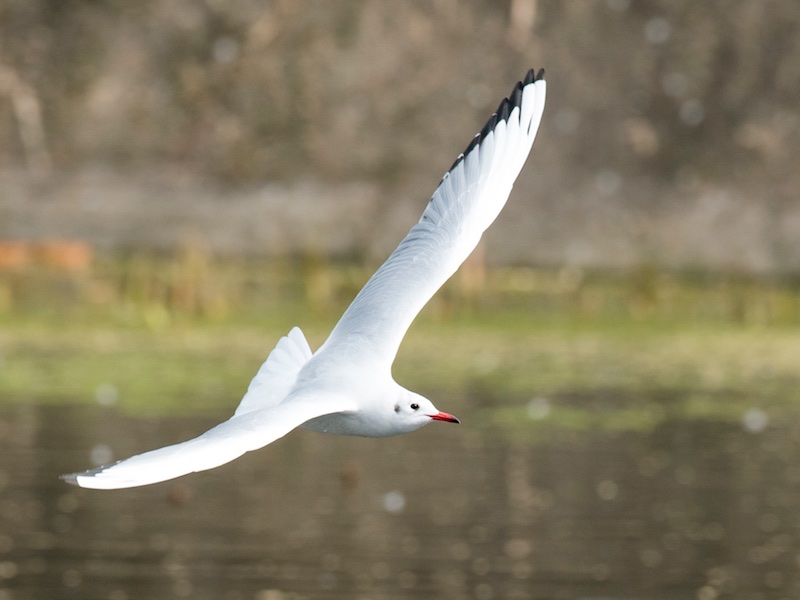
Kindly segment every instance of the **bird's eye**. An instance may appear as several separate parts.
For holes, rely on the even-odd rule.
[[[419,404],[415,403],[412,403],[410,406],[412,410],[417,410],[420,408]]]

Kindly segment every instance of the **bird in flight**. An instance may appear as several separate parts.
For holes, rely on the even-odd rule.
[[[416,315],[476,247],[482,235],[503,208],[532,147],[544,108],[546,89],[543,70],[530,69],[445,174],[417,224],[359,292],[322,346],[313,353],[300,329],[296,327],[280,340],[258,371],[232,417],[194,439],[140,454],[110,465],[61,476],[67,482],[84,488],[115,489],[152,484],[226,464],[247,452],[268,445],[298,427],[331,434],[382,437],[411,432],[433,421],[459,423],[453,415],[438,410],[430,400],[397,384],[390,371],[402,339]]]

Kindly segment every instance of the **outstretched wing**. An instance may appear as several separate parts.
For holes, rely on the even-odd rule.
[[[505,204],[514,183],[530,152],[543,112],[546,90],[543,72],[530,70],[524,80],[519,82],[443,178],[420,219],[399,246],[366,284],[346,311],[319,352],[368,346],[369,352],[361,354],[391,365],[408,327],[422,308],[476,247],[483,233],[495,219]]]
[[[238,414],[194,439],[140,454],[113,464],[79,473],[61,476],[66,482],[85,488],[114,489],[142,486],[164,481],[194,472],[211,469],[236,459],[246,452],[265,446],[278,439],[307,421],[320,416],[337,412],[346,412],[355,409],[351,401],[343,398],[319,396],[312,399],[296,399],[274,406]]]

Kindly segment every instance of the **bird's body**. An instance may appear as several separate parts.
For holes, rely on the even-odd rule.
[[[442,179],[418,223],[361,290],[325,342],[314,354],[298,327],[282,338],[259,370],[232,417],[194,439],[141,454],[105,467],[63,476],[66,481],[82,487],[112,489],[151,484],[227,463],[248,451],[265,446],[298,427],[331,434],[381,437],[410,432],[434,420],[458,422],[456,418],[435,408],[431,401],[398,385],[391,376],[391,366],[408,327],[425,304],[474,249],[482,235],[502,209],[533,144],[543,110],[546,88],[542,73],[530,70]]]

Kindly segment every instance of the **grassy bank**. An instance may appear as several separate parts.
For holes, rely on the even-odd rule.
[[[485,270],[472,267],[449,283],[412,326],[395,364],[395,377],[403,384],[427,394],[454,411],[485,415],[489,421],[501,424],[557,422],[573,427],[641,427],[674,415],[737,419],[754,406],[778,416],[800,409],[800,298],[795,283],[733,277],[665,274],[646,269],[626,275],[523,269]],[[314,348],[320,343],[373,268],[328,263],[313,259],[267,263],[216,262],[191,248],[175,258],[133,256],[99,261],[90,270],[76,273],[40,268],[0,273],[0,398],[6,402],[86,402],[114,405],[125,411],[152,414],[232,410],[270,348],[294,324],[302,326]]]

